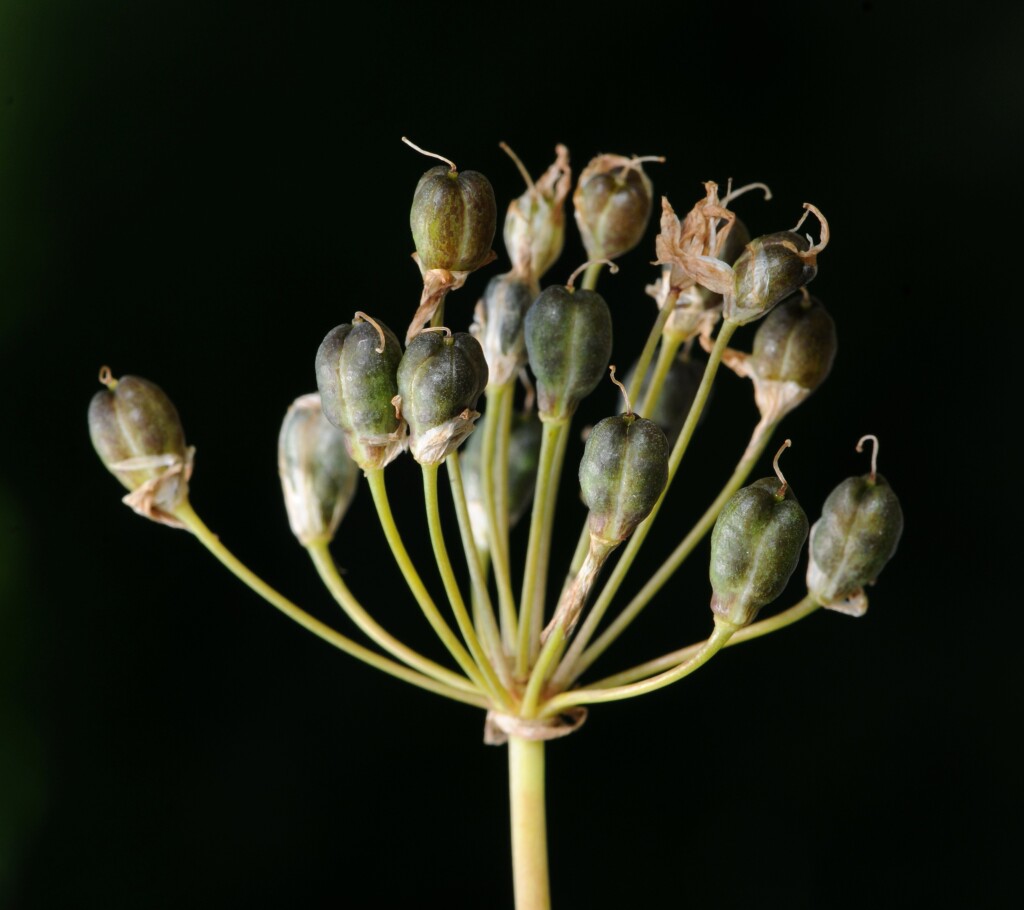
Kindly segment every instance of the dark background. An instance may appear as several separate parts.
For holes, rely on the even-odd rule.
[[[501,209],[523,186],[497,142],[508,141],[536,176],[567,143],[576,173],[597,152],[666,155],[647,171],[681,214],[700,197],[702,180],[768,181],[776,199],[735,205],[755,234],[792,227],[805,200],[824,210],[834,231],[814,286],[839,325],[840,352],[830,381],[787,421],[787,475],[813,520],[832,485],[867,466],[852,446],[863,432],[881,436],[881,468],[904,502],[906,534],[860,621],[829,613],[724,655],[683,684],[642,699],[596,708],[582,731],[547,750],[553,898],[559,908],[721,906],[999,905],[1009,893],[1021,798],[1019,759],[1008,743],[1021,718],[1016,573],[1011,571],[1013,478],[1006,432],[1020,412],[1014,384],[1016,231],[1023,86],[1018,47],[1024,14],[1007,4],[806,3],[585,7],[373,4],[349,15],[329,4],[3,1],[0,12],[0,356],[6,375],[0,482],[0,905],[14,907],[511,907],[504,749],[483,746],[479,713],[402,685],[332,651],[246,591],[185,534],[135,518],[90,448],[84,417],[99,365],[152,378],[174,398],[198,453],[192,503],[241,559],[315,613],[347,629],[288,530],[276,475],[275,435],[288,402],[314,387],[313,355],[325,332],[362,309],[403,330],[419,296],[406,212],[424,161],[398,141],[402,134],[492,178]],[[755,418],[748,387],[726,375],[634,578],[656,566],[729,473]],[[364,489],[344,522],[334,550],[354,590],[388,628],[440,659],[440,652],[388,559]],[[603,675],[702,637],[709,628],[704,550],[599,665]],[[642,286],[653,278],[653,230],[601,285],[616,318],[616,359],[633,357],[655,311]],[[415,464],[405,457],[387,475],[403,530],[434,591]],[[449,324],[463,330],[486,278],[508,266],[498,237],[499,259],[450,300]],[[579,449],[569,450],[556,567],[583,517],[571,481]],[[583,254],[574,230],[550,281],[564,281]],[[585,406],[581,422],[605,416],[615,400],[607,387]]]

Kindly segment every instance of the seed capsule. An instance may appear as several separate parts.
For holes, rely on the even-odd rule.
[[[474,410],[480,395],[487,385],[488,369],[480,343],[468,333],[445,334],[446,331],[423,331],[411,341],[399,365],[397,379],[401,410],[410,427],[410,450],[414,458],[422,464],[438,464],[461,444],[471,432],[479,413]]]
[[[641,160],[606,154],[595,157],[581,173],[573,198],[576,220],[589,259],[614,259],[636,247],[642,239],[649,223],[653,200],[653,185],[643,170]]]
[[[807,581],[808,591],[824,606],[859,615],[867,608],[862,586],[873,583],[895,552],[903,530],[903,514],[898,498],[882,475],[874,473],[846,479],[833,490],[824,503],[821,516],[811,529]]]
[[[403,353],[398,339],[387,326],[357,314],[352,323],[341,324],[327,334],[316,355],[316,377],[325,415],[330,422],[344,431],[348,452],[363,470],[383,468],[404,449],[404,423],[396,414],[392,401],[398,390],[396,372]]]
[[[526,313],[536,297],[527,281],[514,272],[494,276],[487,284],[483,296],[477,305],[471,332],[481,344],[489,370],[489,384],[493,386],[503,385],[515,376],[526,361],[526,352],[523,326]]]
[[[787,484],[780,496],[780,480],[769,476],[739,490],[725,503],[712,532],[710,575],[713,592],[711,608],[715,615],[739,628],[752,622],[760,609],[781,594],[796,567],[808,530],[808,519]]]
[[[286,508],[292,531],[302,545],[332,540],[343,516],[355,494],[359,475],[359,467],[346,451],[344,432],[329,422],[324,415],[320,395],[314,392],[296,399],[288,409],[280,430],[278,444],[278,466]]]
[[[507,211],[503,231],[504,242],[515,271],[535,285],[534,297],[539,290],[539,281],[560,256],[564,245],[565,223],[565,203],[571,184],[568,148],[560,144],[556,146],[556,160],[535,183],[508,147],[503,146],[520,168],[528,184],[527,190],[510,204]]]
[[[606,544],[617,545],[629,537],[637,525],[647,517],[665,488],[668,478],[669,445],[665,434],[656,423],[631,413],[603,419],[593,429],[587,439],[579,470],[579,476],[583,499],[590,510],[589,525],[591,535]]]
[[[139,514],[156,521],[176,527],[182,526],[172,513],[188,499],[188,481],[191,475],[194,449],[186,446],[183,428],[176,408],[164,392],[154,383],[137,376],[125,376],[117,381],[104,366],[99,378],[107,388],[94,394],[88,410],[88,425],[93,446],[105,466],[130,493],[122,500]]]
[[[731,365],[740,375],[747,375],[754,381],[756,402],[765,420],[778,420],[805,400],[828,377],[838,348],[834,321],[819,300],[803,290],[775,307],[758,326],[751,355],[734,354]]]
[[[563,420],[572,415],[581,400],[596,388],[607,370],[612,348],[612,322],[608,306],[599,293],[557,285],[546,288],[530,308],[525,318],[525,339],[530,367],[537,381],[538,409],[542,420]]]
[[[496,229],[497,208],[493,189],[485,175],[475,171],[459,172],[453,168],[441,165],[430,169],[422,176],[416,188],[410,213],[410,225],[420,265],[423,270],[473,271],[493,258],[491,249]]]
[[[817,273],[816,261],[807,255],[812,247],[806,237],[791,231],[785,231],[765,235],[752,240],[733,265],[734,279],[734,293],[725,297],[725,317],[739,324],[751,322],[762,316],[778,303],[810,282]]]

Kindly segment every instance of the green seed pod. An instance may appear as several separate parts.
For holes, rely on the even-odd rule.
[[[653,187],[640,162],[659,159],[639,159],[607,154],[595,157],[581,173],[573,197],[576,221],[589,259],[615,259],[637,246],[642,239],[650,219],[653,201]]]
[[[117,381],[105,366],[100,372],[100,380],[107,388],[96,393],[89,404],[88,425],[93,446],[105,466],[129,492],[123,501],[144,517],[173,526],[182,526],[171,514],[188,499],[188,481],[191,475],[194,449],[186,446],[183,428],[176,408],[164,392],[154,383],[136,376],[125,376]]]
[[[398,390],[396,374],[402,355],[401,345],[392,330],[357,313],[352,323],[340,325],[327,334],[316,354],[316,377],[325,415],[330,422],[344,431],[349,454],[363,470],[383,468],[404,449],[404,423],[396,414],[392,401]]]
[[[776,477],[768,477],[738,490],[725,504],[715,524],[711,540],[710,578],[713,590],[711,608],[716,616],[739,628],[752,622],[760,609],[781,594],[796,567],[808,530],[807,518],[791,490]]]
[[[507,497],[509,529],[514,528],[529,509],[534,493],[542,434],[542,425],[535,412],[513,414],[510,431],[508,461],[508,490]],[[471,434],[460,455],[464,485],[474,538],[479,550],[489,550],[488,525],[484,495],[482,466],[484,429],[488,417],[485,413],[476,423],[476,430]]]
[[[862,586],[873,583],[895,552],[903,530],[903,514],[898,498],[884,478],[876,473],[846,479],[838,485],[826,499],[821,516],[811,530],[807,584],[809,593],[822,605],[858,615],[867,608]],[[851,608],[844,609],[843,601],[855,601]]]
[[[423,270],[473,271],[493,259],[492,245],[496,229],[497,211],[493,187],[483,174],[473,171],[458,172],[455,168],[441,165],[430,169],[421,178],[416,188],[410,213],[410,225],[420,265]]]
[[[525,320],[525,338],[529,363],[537,381],[538,408],[541,419],[548,421],[564,420],[571,416],[582,399],[596,388],[607,370],[612,348],[612,323],[609,307],[597,292],[552,285],[543,291],[528,311]]]
[[[835,357],[837,346],[835,323],[826,309],[818,299],[804,292],[791,296],[772,310],[759,326],[755,335],[750,365],[755,374],[763,380],[780,383],[791,383],[813,392],[827,377]]]
[[[536,296],[527,282],[514,272],[495,276],[488,282],[483,295],[477,306],[471,332],[481,344],[489,370],[489,385],[494,386],[503,385],[515,376],[526,361],[526,352],[523,328],[525,316]]]
[[[401,410],[410,427],[410,452],[420,464],[438,464],[461,444],[472,431],[478,412],[474,410],[480,395],[487,385],[488,369],[480,343],[468,333],[454,333],[428,330],[420,333],[410,343],[399,365],[397,376]]]
[[[776,422],[799,405],[822,383],[830,372],[837,348],[835,325],[824,306],[804,289],[799,293],[788,298],[772,310],[759,325],[754,340],[753,352],[749,355],[729,351],[727,362],[738,374],[751,378],[754,384],[755,399],[764,420]]]
[[[660,393],[650,413],[650,417],[664,432],[670,443],[673,443],[681,430],[694,400],[705,370],[704,361],[686,357],[677,357],[670,366]],[[653,368],[641,384],[637,401],[643,401],[653,374]],[[635,379],[637,364],[633,364],[627,375],[625,382],[626,387],[631,389]],[[623,401],[621,407],[626,408]]]
[[[278,467],[286,509],[292,531],[303,547],[315,542],[328,542],[333,539],[337,528],[355,493],[359,476],[359,467],[346,451],[345,433],[328,421],[323,412],[320,394],[312,393],[297,398],[288,409],[280,430],[278,444]]]
[[[816,261],[807,238],[792,231],[783,231],[762,236],[751,241],[733,265],[733,294],[726,297],[724,316],[737,324],[745,324],[758,319],[778,303],[810,282],[817,273]]]
[[[665,434],[655,422],[632,414],[627,414],[603,419],[594,427],[587,439],[579,470],[579,477],[583,499],[590,510],[589,527],[591,535],[603,543],[615,546],[629,537],[637,525],[647,517],[665,488],[668,478],[669,445]]]

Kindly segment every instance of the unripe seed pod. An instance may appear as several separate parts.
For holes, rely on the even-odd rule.
[[[724,317],[738,324],[744,324],[758,319],[778,303],[810,282],[818,272],[814,259],[799,255],[810,251],[811,245],[807,238],[790,230],[761,236],[751,241],[733,265],[733,294],[726,297]]]
[[[480,343],[468,333],[454,333],[428,330],[417,335],[410,343],[399,365],[397,379],[402,413],[410,427],[410,452],[420,464],[439,464],[450,452],[455,450],[473,430],[474,422],[479,415],[474,408],[487,383],[488,369]]]
[[[330,422],[345,432],[346,445],[350,455],[365,470],[383,468],[404,449],[404,423],[396,414],[392,401],[397,392],[397,369],[402,356],[401,345],[393,332],[382,323],[368,320],[358,314],[353,322],[340,325],[326,335],[316,354],[316,377],[325,415]]]
[[[715,524],[711,540],[710,576],[713,592],[711,607],[716,616],[739,628],[752,622],[760,609],[781,594],[797,565],[804,542],[808,534],[808,520],[788,485],[782,496],[778,495],[782,485],[777,477],[768,477],[738,490],[725,504]]]
[[[493,386],[503,385],[515,376],[526,361],[526,352],[523,326],[526,313],[536,297],[527,281],[514,272],[495,276],[489,281],[477,306],[471,332],[481,344],[489,370],[489,384]]]
[[[530,508],[535,488],[542,434],[542,424],[532,412],[513,414],[510,431],[508,459],[508,487],[507,498],[509,529],[513,529]],[[480,550],[489,550],[489,539],[482,466],[484,429],[488,417],[486,413],[476,422],[476,430],[471,434],[460,455],[466,498],[475,542]]]
[[[653,186],[637,160],[617,155],[600,155],[593,159],[581,173],[573,198],[576,220],[589,259],[615,259],[637,246],[642,239],[650,219],[653,201]]]
[[[450,271],[473,271],[492,259],[492,245],[496,229],[497,208],[492,185],[484,175],[475,171],[462,172],[442,165],[432,168],[423,174],[416,188],[410,214],[410,226],[422,270],[443,269]]]
[[[872,584],[895,552],[903,530],[903,514],[898,498],[884,478],[876,473],[846,479],[833,490],[824,503],[821,516],[811,529],[807,584],[809,593],[822,605],[841,608],[844,600],[858,598],[864,585]],[[844,612],[863,613],[867,602],[859,607]]]
[[[598,293],[559,285],[546,288],[530,308],[525,318],[525,339],[529,362],[537,382],[538,409],[541,420],[554,421],[570,417],[582,399],[596,388],[607,370],[612,348],[612,322],[608,305]]]
[[[116,381],[104,366],[99,379],[108,387],[94,394],[88,410],[88,425],[93,446],[105,466],[129,492],[123,501],[144,517],[177,527],[182,525],[170,514],[188,498],[188,481],[191,474],[194,449],[186,446],[183,428],[176,408],[167,396],[156,384],[137,376],[125,376]]]
[[[829,374],[835,357],[837,346],[835,323],[826,309],[818,299],[804,292],[793,295],[773,309],[758,327],[755,337],[750,362],[751,370],[762,380],[781,383],[792,383],[811,391],[817,388]]]
[[[346,451],[344,432],[329,422],[324,415],[320,395],[314,392],[297,398],[288,409],[280,430],[278,444],[278,466],[289,523],[293,533],[302,545],[332,540],[343,516],[355,494],[360,471],[358,466]]]
[[[603,419],[594,427],[587,439],[579,470],[582,498],[590,510],[589,527],[591,535],[606,544],[617,545],[629,537],[637,525],[646,518],[663,492],[668,480],[669,445],[664,433],[654,421],[627,414]]]

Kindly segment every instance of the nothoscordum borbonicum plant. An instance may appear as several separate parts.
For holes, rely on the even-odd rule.
[[[590,431],[578,470],[579,489],[589,512],[570,566],[549,566],[554,514],[574,411],[610,372],[612,311],[596,288],[602,268],[642,242],[655,199],[643,159],[600,154],[582,171],[572,195],[576,222],[589,258],[564,284],[540,284],[562,251],[571,174],[567,148],[558,145],[554,163],[534,182],[514,155],[528,188],[508,206],[503,235],[512,268],[487,282],[468,333],[445,326],[445,297],[495,258],[496,204],[488,178],[446,162],[425,172],[415,189],[409,221],[424,288],[403,343],[377,316],[359,312],[327,334],[315,356],[318,392],[300,396],[287,411],[279,436],[279,470],[290,526],[332,595],[369,644],[360,643],[307,614],[238,561],[194,512],[187,490],[194,459],[174,406],[157,385],[137,377],[114,378],[106,367],[88,413],[92,441],[103,462],[129,491],[124,501],[145,517],[188,530],[234,574],[278,609],[340,650],[409,683],[486,711],[484,741],[508,746],[515,902],[518,910],[550,907],[544,797],[544,743],[579,729],[589,705],[638,696],[677,682],[707,663],[721,648],[784,628],[822,607],[860,616],[866,608],[865,586],[873,582],[895,550],[903,527],[899,501],[876,469],[878,442],[874,440],[870,473],[839,483],[812,527],[778,464],[788,439],[775,456],[773,474],[746,484],[781,420],[826,380],[837,348],[835,326],[823,304],[806,290],[830,235],[826,218],[810,203],[794,228],[752,238],[729,206],[755,184],[720,194],[715,182],[682,220],[664,199],[655,251],[660,274],[647,290],[658,306],[647,340],[622,387],[624,406]],[[751,381],[760,418],[731,477],[661,566],[611,618],[608,613],[656,518],[702,416],[716,374],[722,364]],[[328,550],[361,476],[373,499],[385,539],[414,599],[449,654],[446,664],[417,652],[385,630],[345,584]],[[596,681],[585,676],[710,531],[711,630],[707,639]],[[408,553],[388,497],[385,468],[406,451],[420,464],[431,545],[448,604],[437,604]],[[756,616],[785,590],[809,535],[806,597],[764,620]],[[525,565],[515,572],[510,559],[510,530],[530,512]],[[457,534],[440,519],[439,470],[443,465],[457,518]],[[736,328],[760,319],[750,354],[728,347]],[[468,585],[454,573],[449,547],[460,547],[469,569]],[[808,212],[819,221],[818,241],[799,231]],[[552,569],[564,580],[557,602],[547,602]],[[601,586],[602,571],[614,553],[613,567]]]

